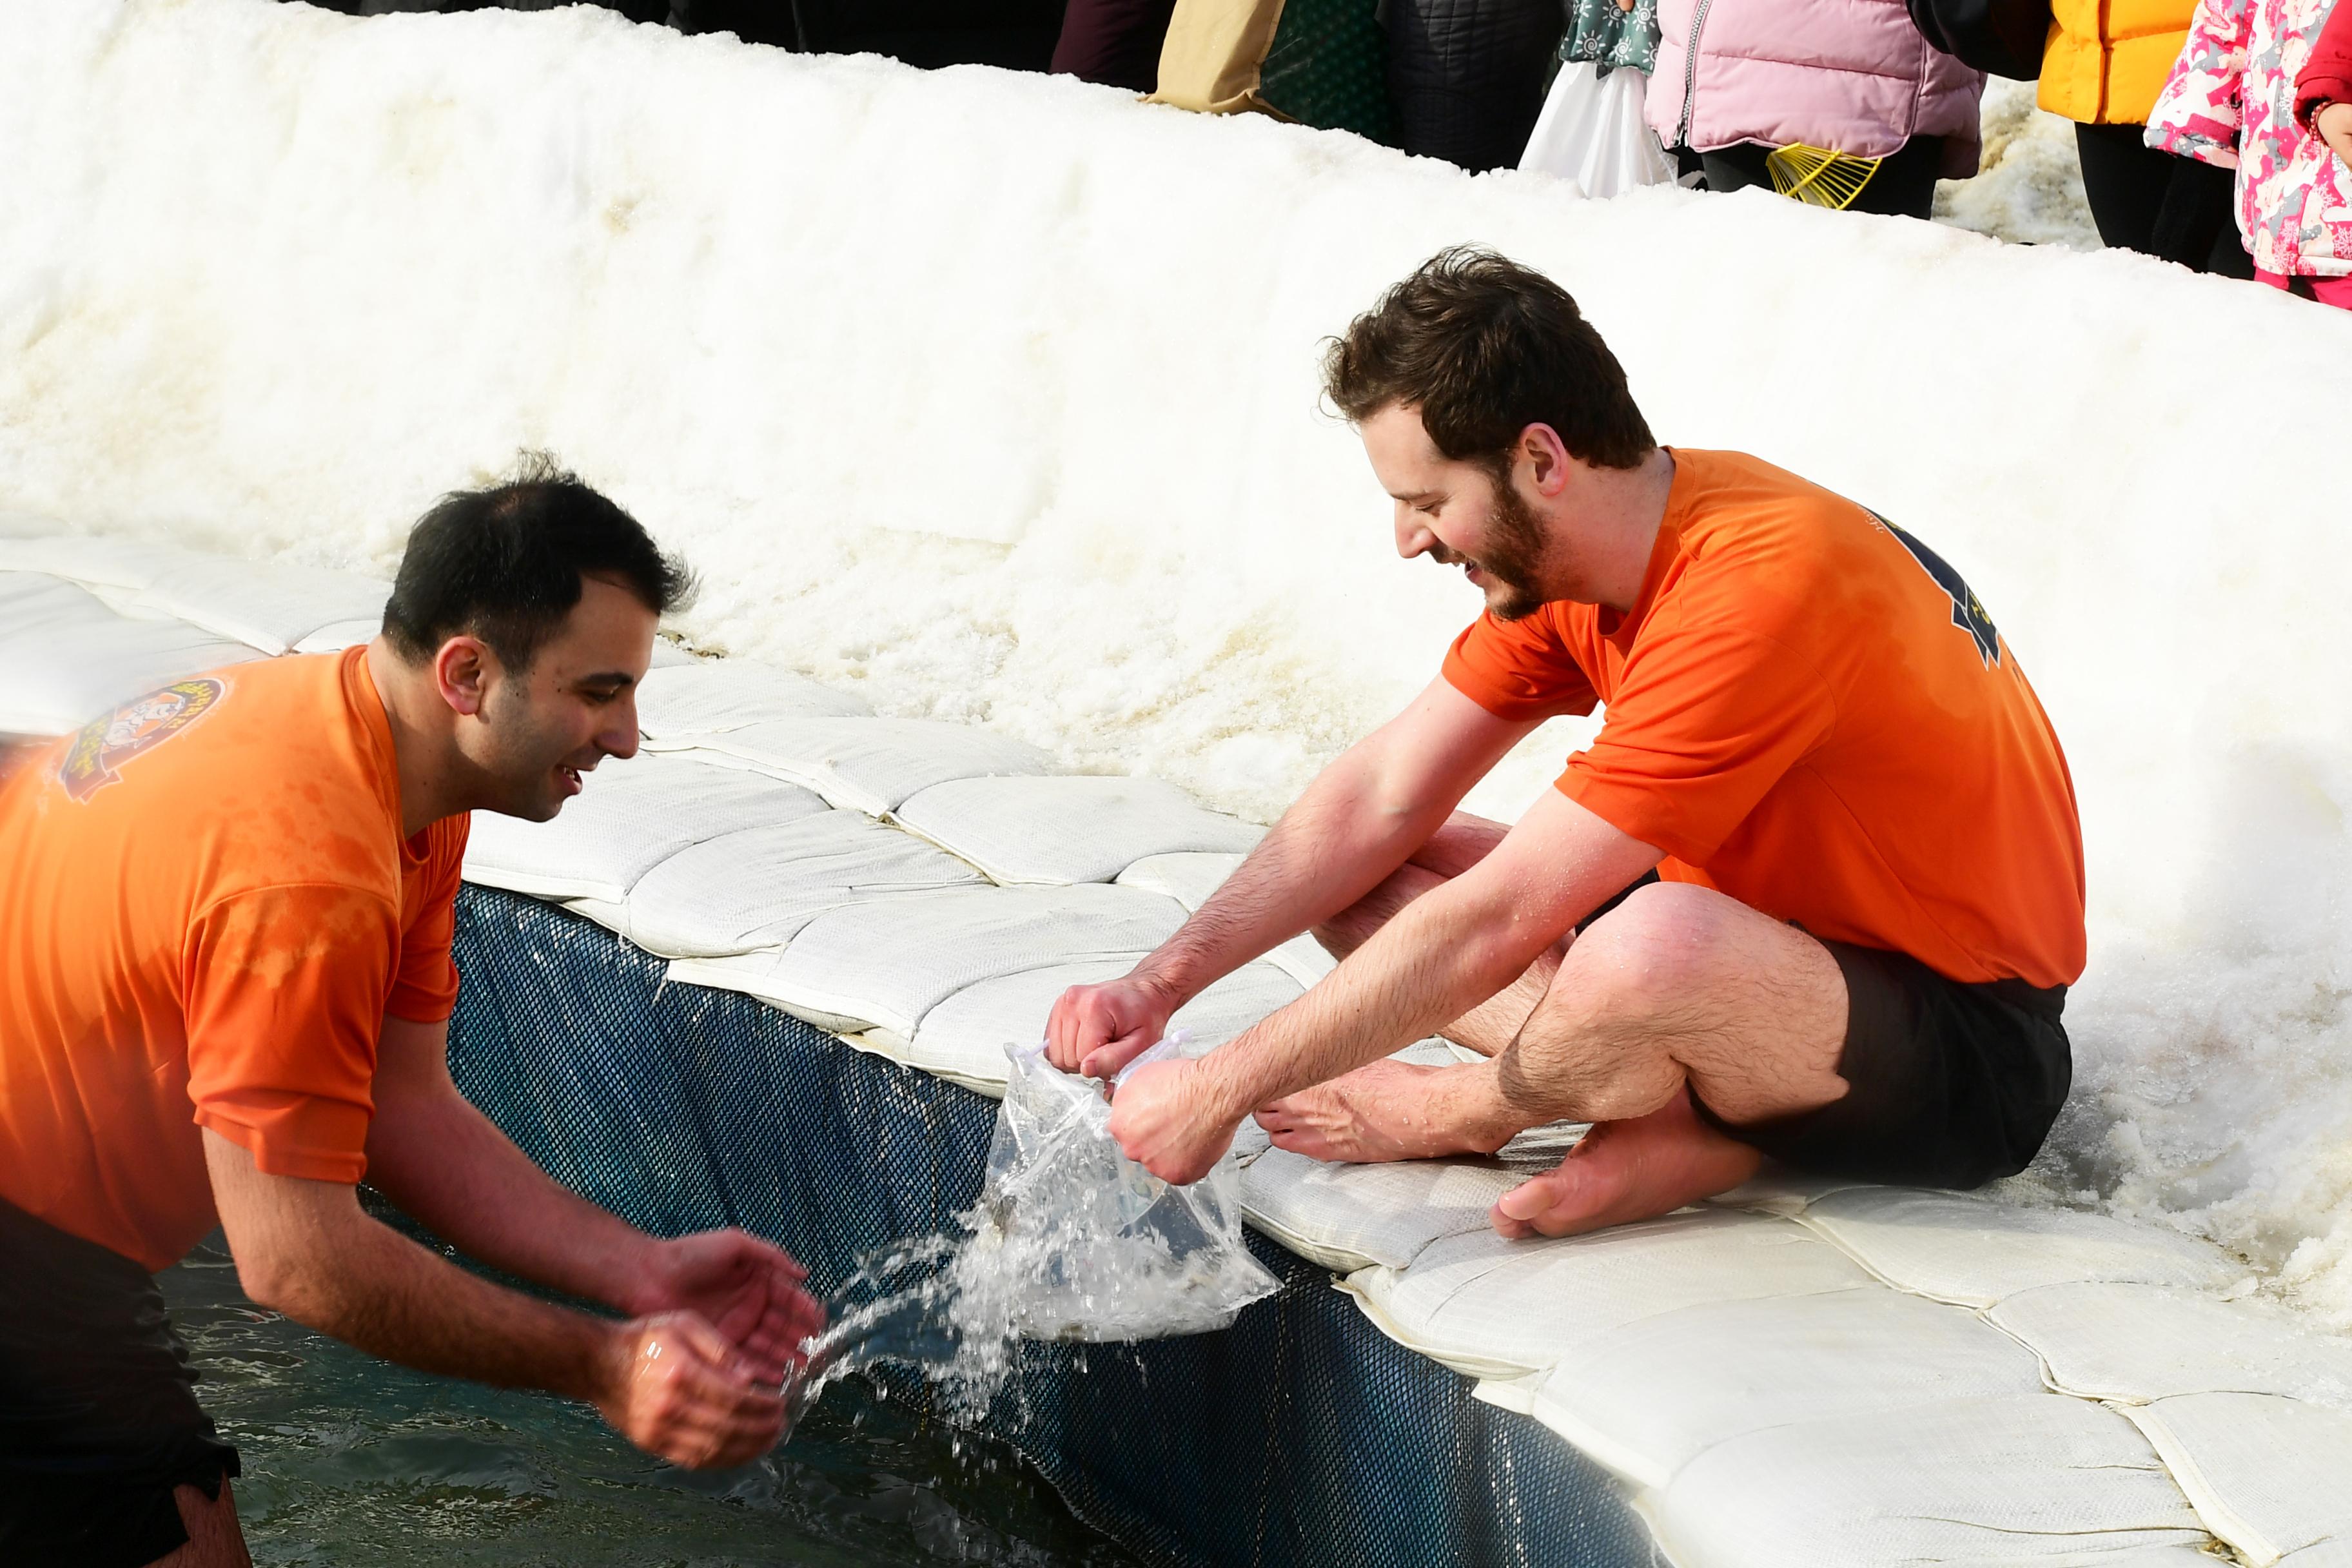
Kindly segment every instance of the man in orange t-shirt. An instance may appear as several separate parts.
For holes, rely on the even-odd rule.
[[[1746,1180],[1769,1154],[1801,1169],[1862,1179],[1968,1187],[2020,1170],[2037,1153],[2072,1081],[2062,1001],[2084,963],[2083,857],[2073,788],[2056,736],[1996,624],[1958,574],[1927,545],[1863,508],[1748,456],[1657,447],[1612,355],[1557,284],[1490,252],[1437,256],[1354,322],[1328,355],[1325,382],[1394,500],[1399,553],[1462,566],[1487,605],[1408,710],[1336,761],[1179,932],[1121,980],[1066,992],[1048,1020],[1049,1055],[1064,1069],[1109,1074],[1158,1037],[1174,1009],[1241,964],[1310,928],[1342,962],[1306,995],[1201,1061],[1148,1064],[1118,1089],[1110,1125],[1129,1154],[1171,1182],[1198,1178],[1253,1110],[1281,1148],[1362,1162],[1495,1149],[1526,1127],[1564,1119],[1597,1124],[1560,1165],[1502,1196],[1491,1218],[1504,1235],[1565,1235],[1661,1214]],[[1540,721],[1606,705],[1601,734],[1513,827],[1456,813],[1465,791]],[[1382,1059],[1435,1030],[1488,1058],[1445,1069]]]
[[[535,461],[516,482],[448,497],[415,526],[377,639],[345,653],[250,662],[150,693],[41,752],[12,753],[0,786],[0,1562],[95,1568],[247,1563],[227,1483],[238,1463],[199,1407],[152,1278],[219,1225],[253,1299],[368,1351],[430,1371],[586,1398],[640,1447],[685,1464],[740,1464],[775,1441],[783,1417],[776,1384],[821,1315],[783,1253],[738,1231],[659,1241],[556,1186],[456,1091],[446,1067],[455,899],[471,810],[551,818],[603,757],[635,752],[634,687],[647,667],[656,619],[684,592],[685,575],[623,510],[570,476]],[[599,1319],[491,1284],[366,1215],[355,1197],[362,1175],[440,1237],[494,1266],[629,1315]]]

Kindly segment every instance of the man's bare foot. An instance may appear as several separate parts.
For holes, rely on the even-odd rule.
[[[1260,1109],[1255,1118],[1271,1135],[1275,1146],[1328,1162],[1369,1163],[1494,1152],[1524,1126],[1499,1097],[1489,1063],[1434,1068],[1383,1059]]]
[[[1685,1091],[1661,1110],[1641,1118],[1597,1124],[1558,1166],[1502,1195],[1489,1216],[1496,1231],[1507,1237],[1570,1236],[1659,1215],[1737,1185],[1751,1177],[1763,1162],[1760,1153],[1699,1121]]]

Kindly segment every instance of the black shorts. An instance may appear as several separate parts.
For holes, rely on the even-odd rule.
[[[194,1485],[216,1500],[225,1479],[240,1473],[236,1449],[223,1441],[195,1400],[187,1351],[169,1324],[154,1278],[131,1259],[55,1228],[0,1200],[0,1563],[11,1568],[138,1568],[179,1548],[187,1539],[173,1492],[180,1484]]]
[[[1733,1138],[1802,1172],[1879,1183],[1966,1189],[2022,1171],[2039,1151],[2072,1086],[2071,1047],[2061,1020],[2065,987],[2037,988],[2017,979],[1971,984],[1949,980],[1907,954],[1824,940],[1844,976],[1850,1012],[1838,1069],[1850,1087],[1845,1097],[1820,1109],[1763,1122],[1732,1125],[1692,1095],[1698,1115]]]

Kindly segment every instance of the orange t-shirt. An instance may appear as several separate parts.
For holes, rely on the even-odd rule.
[[[385,1015],[430,1023],[450,1016],[458,984],[450,952],[467,817],[450,817],[404,841],[391,732],[361,647],[340,654],[257,661],[179,683],[123,708],[56,744],[14,757],[0,783],[0,1196],[42,1220],[158,1269],[179,1258],[217,1223],[198,1126],[241,1143],[268,1173],[351,1184],[362,1176],[377,1044]]]
[[[1960,577],[1929,550],[1856,504],[1744,454],[1678,450],[1669,502],[1637,602],[1628,614],[1559,601],[1514,624],[1484,616],[1458,637],[1443,666],[1447,682],[1500,718],[1527,721],[1606,706],[1604,725],[1591,749],[1571,757],[1556,787],[1621,830],[1665,852],[1664,879],[1706,883],[1818,937],[1905,952],[1961,983],[2019,978],[2042,988],[2074,982],[2085,958],[2084,858],[2073,785],[2056,735],[2009,648]]]

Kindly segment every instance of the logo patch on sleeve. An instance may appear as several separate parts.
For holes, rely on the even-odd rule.
[[[215,706],[227,692],[225,681],[206,676],[178,682],[141,698],[89,724],[74,735],[58,771],[58,780],[68,797],[79,804],[120,779],[119,770],[127,763],[187,729]]]
[[[1959,574],[1929,547],[1903,529],[1874,512],[1870,514],[1893,535],[1951,601],[1951,625],[1969,635],[1986,668],[2001,663],[2000,635],[1988,612]]]

